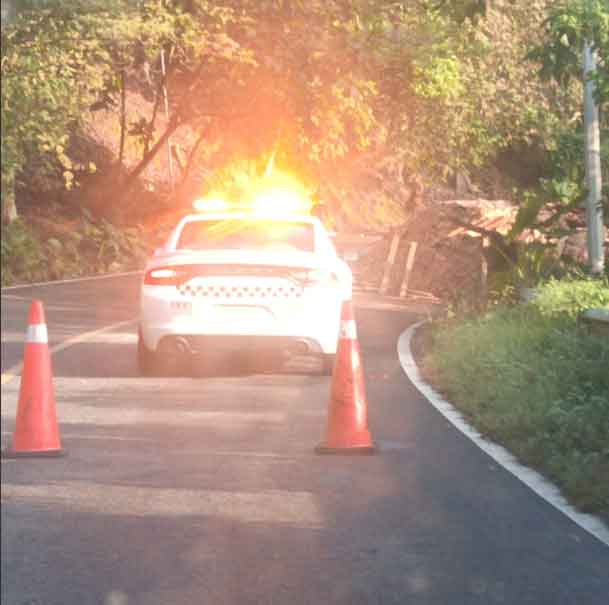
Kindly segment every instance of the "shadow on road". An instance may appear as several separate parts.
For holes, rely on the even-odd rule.
[[[211,352],[206,356],[201,355],[183,360],[176,364],[167,365],[160,369],[159,376],[166,377],[180,377],[203,378],[248,376],[262,374],[320,374],[322,370],[321,361],[312,355],[288,359],[278,355],[242,351],[240,352]],[[141,378],[136,359],[137,355],[136,345],[131,343],[117,344],[102,342],[85,342],[76,344],[53,355],[53,366],[54,376],[60,378]]]

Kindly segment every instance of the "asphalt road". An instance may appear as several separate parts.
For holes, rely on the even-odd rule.
[[[410,384],[397,360],[396,343],[403,330],[421,316],[407,310],[356,309],[368,393],[370,430],[381,451],[372,457],[316,456],[313,451],[325,431],[330,378],[307,375],[305,365],[270,375],[229,360],[196,377],[142,379],[136,376],[134,322],[138,278],[125,277],[2,291],[2,373],[21,361],[29,302],[34,297],[44,300],[51,347],[74,342],[53,355],[57,409],[65,458],[50,460],[2,460],[2,520],[1,601],[3,605],[336,604],[606,604],[609,596],[609,549],[547,504],[449,425]],[[12,435],[19,382],[15,378],[2,385],[2,443]]]

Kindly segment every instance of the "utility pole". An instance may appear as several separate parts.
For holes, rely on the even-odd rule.
[[[16,12],[16,4],[15,0],[3,0],[0,6],[1,22],[2,26],[11,22],[15,16]]]
[[[585,154],[586,180],[588,195],[585,205],[586,211],[588,261],[592,275],[601,275],[604,270],[604,246],[603,211],[601,201],[602,186],[600,152],[599,111],[598,106],[594,99],[595,82],[590,79],[590,75],[596,68],[596,54],[587,39],[584,43],[583,56],[584,105]]]

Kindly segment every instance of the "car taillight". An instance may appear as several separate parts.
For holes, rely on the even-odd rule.
[[[164,285],[168,286],[177,285],[180,277],[180,273],[177,269],[169,267],[157,268],[147,271],[144,278],[144,285]]]

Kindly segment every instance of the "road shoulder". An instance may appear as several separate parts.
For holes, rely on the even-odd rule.
[[[408,378],[424,397],[456,428],[500,465],[520,480],[539,496],[574,522],[609,547],[609,529],[599,517],[579,512],[568,503],[557,487],[540,474],[533,470],[520,464],[510,452],[501,446],[487,439],[468,423],[460,412],[428,383],[422,374],[414,354],[416,348],[417,357],[421,352],[422,340],[418,341],[416,347],[413,347],[415,334],[427,324],[429,320],[422,320],[412,325],[400,335],[397,347],[400,363]]]

